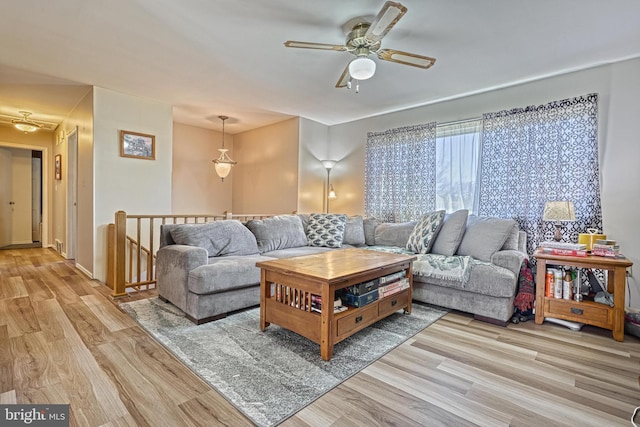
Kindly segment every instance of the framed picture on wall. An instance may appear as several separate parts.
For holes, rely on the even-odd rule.
[[[128,131],[122,130],[120,132],[120,155],[123,157],[129,157],[141,159],[155,160],[155,136],[151,135]]]
[[[56,180],[60,180],[62,179],[61,170],[61,165],[62,159],[61,154],[57,154],[56,156],[55,154],[55,178]]]

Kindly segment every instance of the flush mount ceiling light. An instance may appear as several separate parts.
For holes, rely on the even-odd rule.
[[[218,116],[222,121],[222,148],[218,149],[220,155],[217,159],[213,160],[215,167],[216,172],[223,182],[225,177],[227,177],[230,172],[233,165],[237,164],[237,162],[232,160],[227,153],[228,153],[228,149],[224,149],[224,142],[225,130],[224,132],[225,121],[229,118],[226,116]]]
[[[19,111],[19,113],[23,115],[22,119],[14,119],[10,122],[18,129],[26,133],[32,132],[36,131],[42,127],[42,125],[33,121],[28,118],[32,113],[25,111]]]

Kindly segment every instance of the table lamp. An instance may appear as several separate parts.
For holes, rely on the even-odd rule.
[[[543,215],[543,221],[555,221],[556,232],[555,230],[554,240],[558,242],[562,240],[561,227],[561,222],[571,221],[575,221],[575,211],[573,202],[569,201],[550,201],[545,204]]]

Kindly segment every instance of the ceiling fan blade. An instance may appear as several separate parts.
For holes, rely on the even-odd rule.
[[[434,65],[437,59],[431,57],[419,55],[411,53],[399,51],[392,49],[382,49],[377,52],[378,57],[383,60],[417,67],[427,69]]]
[[[338,88],[347,87],[349,82],[351,79],[349,72],[349,63],[348,63],[338,81],[335,87]]]
[[[304,42],[298,41],[287,41],[283,44],[287,47],[296,48],[316,49],[323,50],[345,51],[347,49],[346,46],[340,45],[335,45],[319,43]]]
[[[407,8],[398,2],[387,1],[373,21],[365,34],[365,38],[373,41],[377,41],[381,40],[407,11]]]

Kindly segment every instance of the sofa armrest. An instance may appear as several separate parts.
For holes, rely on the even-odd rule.
[[[158,295],[168,300],[184,311],[186,310],[186,299],[188,291],[188,280],[189,272],[195,268],[203,265],[207,265],[208,261],[208,253],[206,249],[198,247],[183,245],[167,245],[158,250],[156,262],[156,274],[158,291]]]
[[[507,269],[511,271],[518,277],[520,272],[521,267],[524,260],[528,258],[526,253],[521,252],[516,250],[501,250],[494,253],[491,257],[491,262],[496,265]]]

